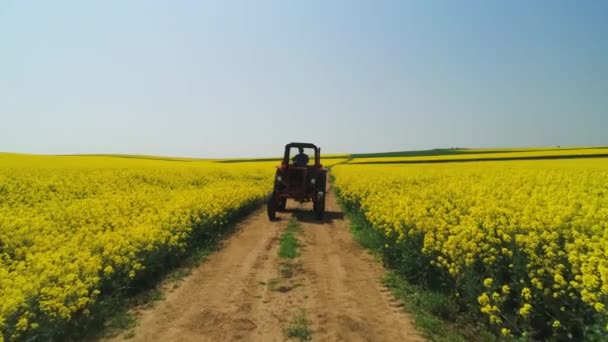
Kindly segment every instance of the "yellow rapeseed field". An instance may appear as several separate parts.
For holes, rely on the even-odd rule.
[[[111,291],[145,275],[151,265],[162,265],[164,258],[182,253],[194,235],[223,226],[242,209],[264,198],[271,188],[275,162],[224,164],[209,161],[145,159],[128,157],[92,156],[41,156],[0,154],[0,299],[0,341],[36,336],[44,340],[51,337],[76,315],[89,315],[88,309],[104,291]]]
[[[572,160],[522,161],[401,165],[337,165],[332,171],[339,194],[346,204],[360,208],[369,222],[387,237],[386,249],[401,246],[413,247],[412,241],[421,241],[417,246],[421,258],[428,258],[428,267],[435,267],[450,279],[455,297],[467,296],[499,331],[506,335],[525,335],[533,331],[564,337],[568,333],[590,327],[605,334],[608,330],[608,195],[608,159],[578,159]],[[473,289],[477,293],[464,293]]]

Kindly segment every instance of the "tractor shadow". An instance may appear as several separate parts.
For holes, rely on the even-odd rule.
[[[297,218],[298,222],[308,223],[313,224],[320,225],[329,224],[336,220],[344,220],[344,216],[345,216],[343,212],[329,211],[325,211],[323,218],[324,219],[318,220],[314,213],[311,209],[288,208],[281,212],[293,214]]]

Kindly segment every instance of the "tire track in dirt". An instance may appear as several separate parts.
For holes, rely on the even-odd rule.
[[[239,224],[238,231],[226,241],[223,248],[211,256],[184,279],[180,287],[166,294],[166,299],[157,303],[153,308],[137,312],[137,323],[132,341],[286,341],[282,330],[300,308],[304,309],[311,324],[313,341],[424,341],[422,335],[414,329],[410,318],[391,297],[390,293],[381,284],[382,268],[370,255],[353,241],[348,230],[348,222],[330,191],[327,198],[325,221],[315,221],[310,204],[289,203],[287,212],[277,214],[278,220],[270,223],[263,207]],[[296,268],[293,276],[286,283],[291,285],[280,289],[270,285],[278,280],[285,280],[280,271],[283,261],[278,256],[278,239],[292,214],[298,218],[303,232],[297,235],[303,245],[300,249],[301,255],[295,262]],[[124,337],[118,336],[112,341],[121,341]]]

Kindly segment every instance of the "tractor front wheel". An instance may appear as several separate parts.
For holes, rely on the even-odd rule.
[[[273,221],[276,217],[277,205],[277,201],[273,193],[269,197],[267,204],[267,212],[269,220]]]
[[[285,198],[283,198],[278,201],[278,206],[277,210],[281,212],[285,211],[286,209],[286,203],[287,199]]]
[[[322,220],[324,215],[325,209],[325,195],[323,192],[322,195],[317,197],[313,204],[313,210],[317,219]]]

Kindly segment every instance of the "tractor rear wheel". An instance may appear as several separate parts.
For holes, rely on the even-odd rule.
[[[282,198],[281,200],[280,198],[278,205],[277,210],[281,212],[286,210],[286,203],[287,199],[286,198]]]
[[[267,204],[267,212],[269,220],[273,221],[276,217],[277,205],[277,201],[273,193],[269,197]]]
[[[322,220],[324,215],[325,209],[325,196],[323,195],[322,197],[317,199],[313,204],[313,210],[317,219]]]

